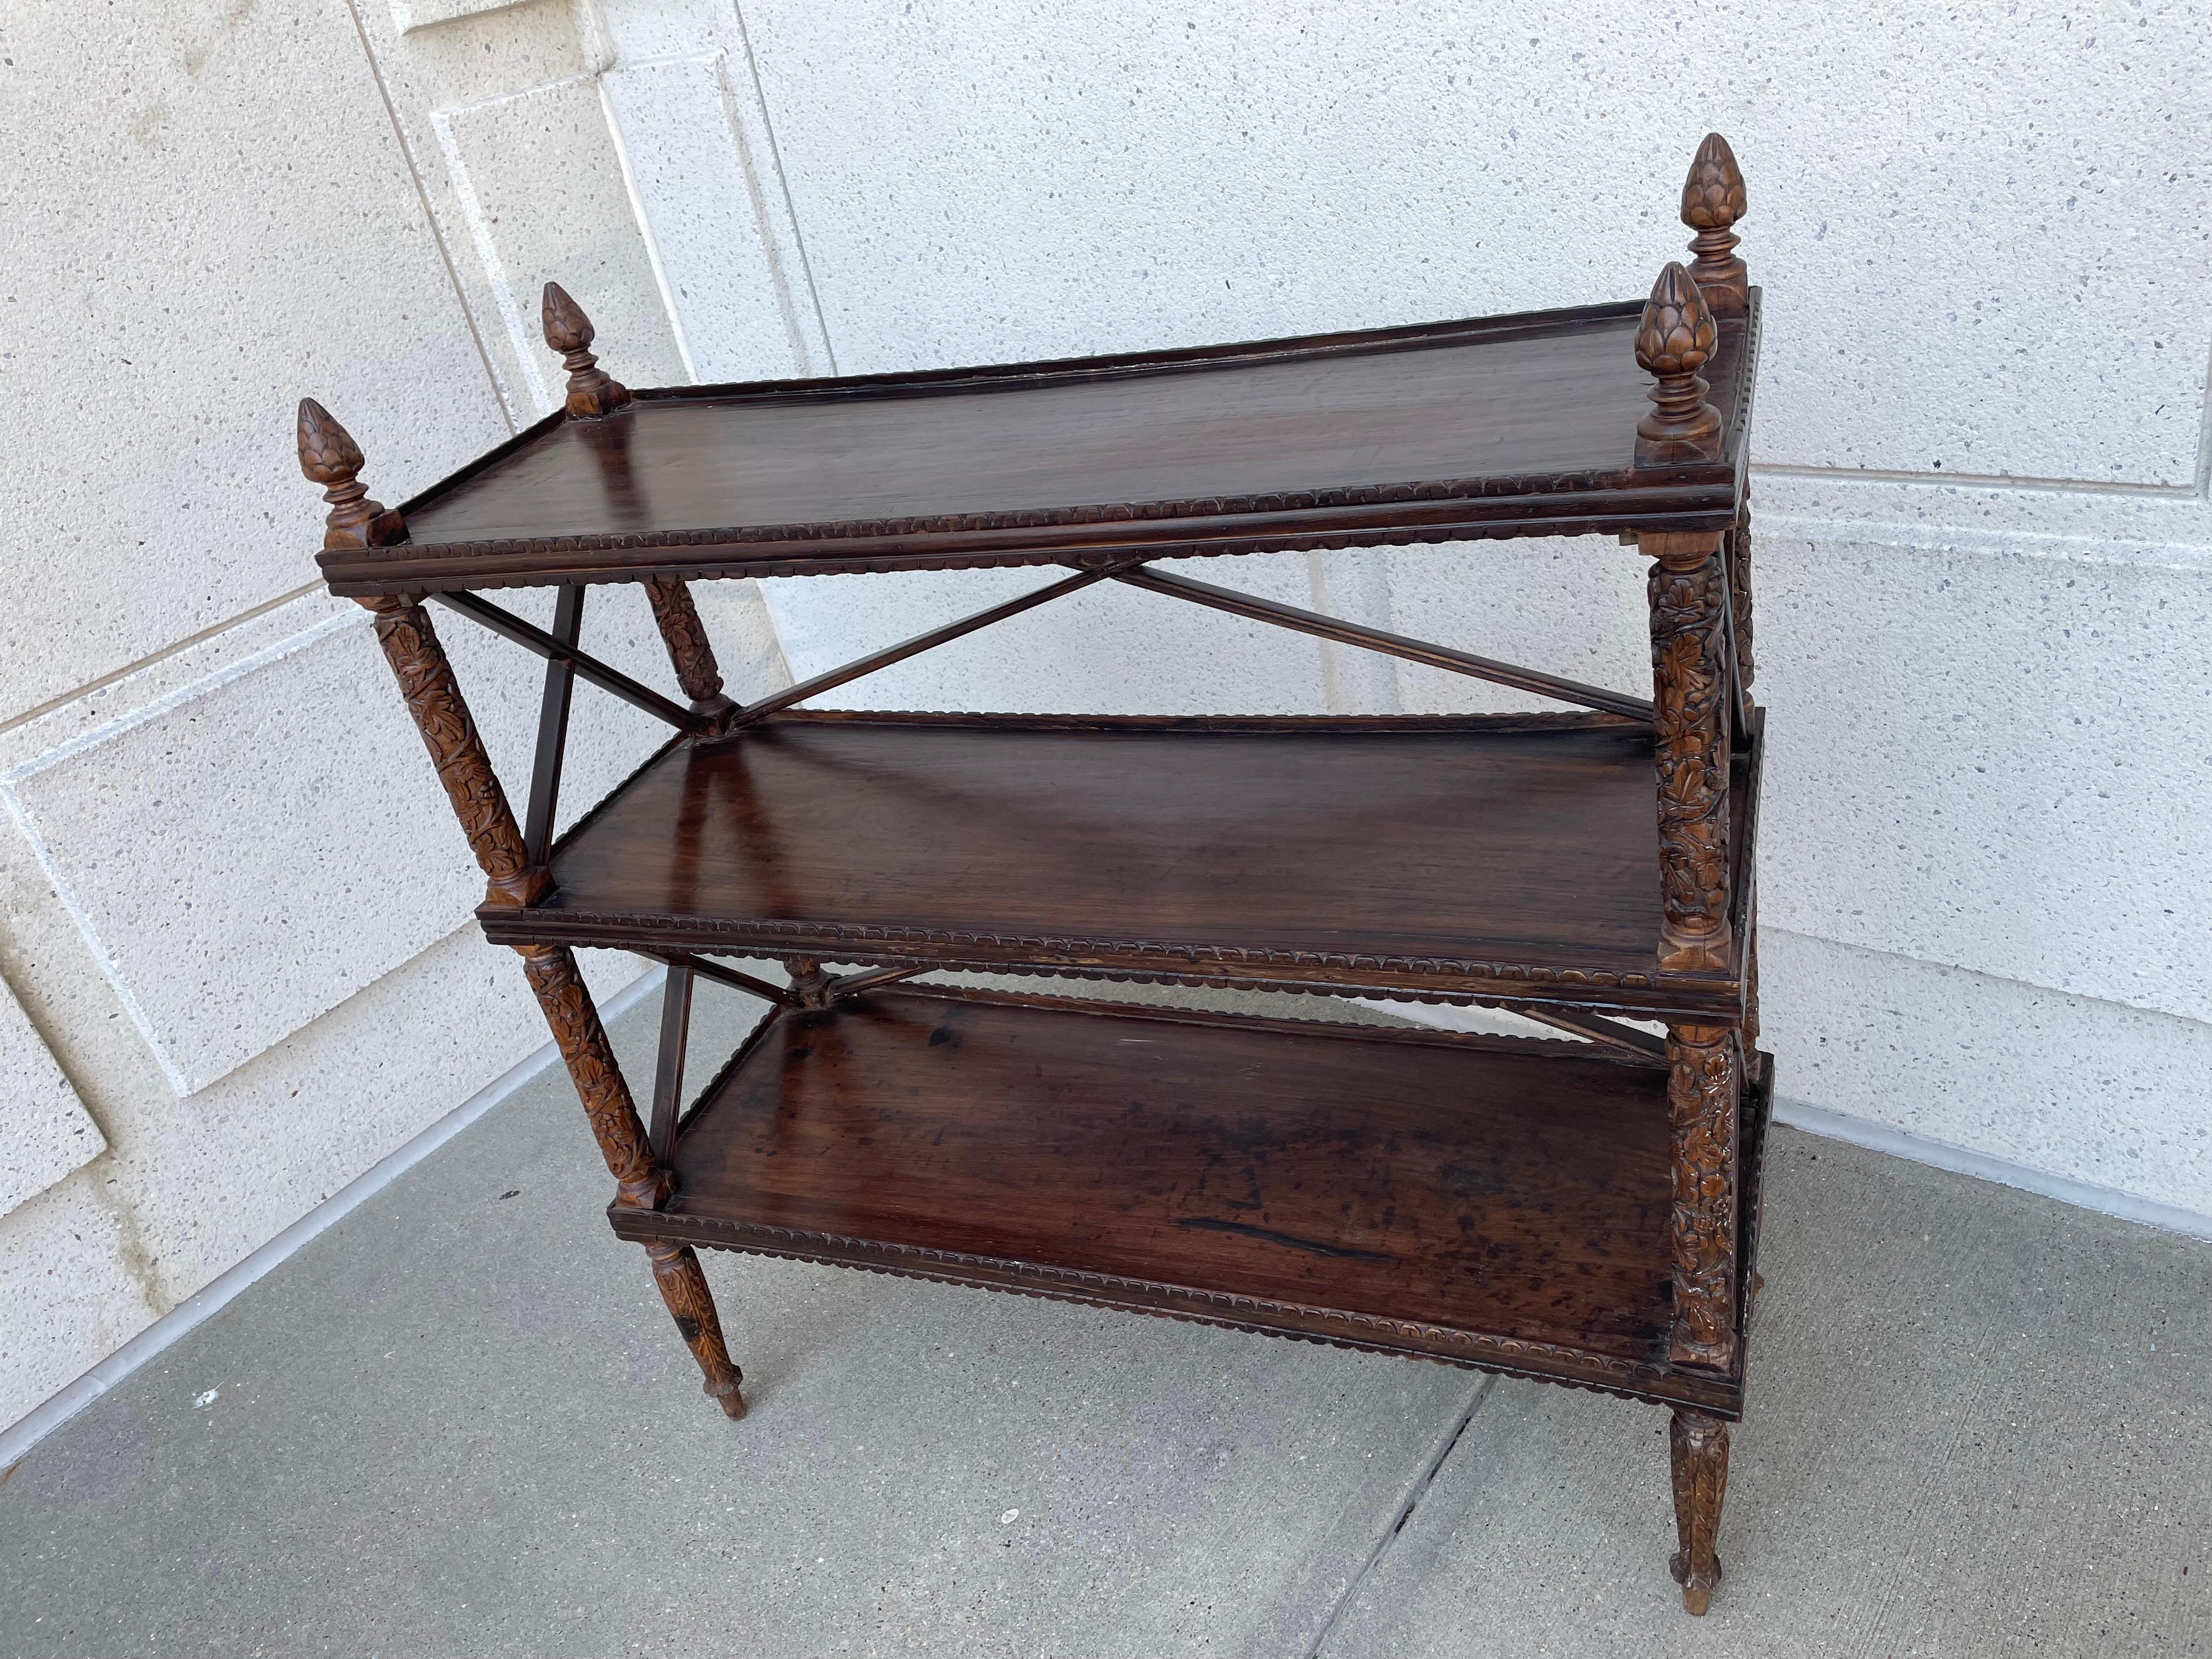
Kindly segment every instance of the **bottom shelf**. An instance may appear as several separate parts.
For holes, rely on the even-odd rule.
[[[1671,1369],[1665,1358],[1672,1296],[1670,1135],[1664,1069],[1580,1044],[1355,1026],[957,990],[908,989],[871,994],[824,1012],[781,1012],[750,1038],[689,1115],[672,1154],[678,1190],[662,1211],[611,1210],[617,1231],[1020,1291],[1550,1377],[1735,1415],[1741,1377]],[[1742,1214],[1754,1218],[1767,1091],[1746,1099]]]

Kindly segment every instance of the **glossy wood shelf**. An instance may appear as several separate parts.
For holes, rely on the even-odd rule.
[[[882,992],[830,1011],[785,1011],[769,1020],[701,1097],[674,1145],[675,1193],[660,1212],[611,1211],[617,1231],[1099,1302],[1295,1336],[1522,1370],[1630,1394],[1734,1411],[1741,1382],[1670,1367],[1672,1194],[1665,1068],[1570,1044],[1081,1003],[933,988]],[[1747,1159],[1755,1167],[1766,1103],[1754,1090],[1744,1100]]]
[[[1740,975],[1660,975],[1655,968],[1662,919],[1650,729],[1601,715],[1285,719],[959,716],[790,712],[715,741],[678,743],[583,819],[553,852],[551,892],[527,908],[487,906],[479,915],[490,939],[994,968],[1018,965],[1234,980],[1480,992],[1651,1012],[1732,1017],[1741,1003]],[[1735,863],[1748,866],[1756,752],[1735,769]]]
[[[1634,349],[1640,302],[1208,349],[813,381],[647,390],[601,419],[550,418],[398,508],[408,534],[398,544],[326,551],[320,562],[331,592],[354,595],[672,575],[792,574],[1061,562],[1106,555],[1231,552],[1525,535],[1723,528],[1734,519],[1742,473],[1759,313],[1723,318],[1706,376],[1725,428],[1713,459],[1639,465],[1636,427],[1650,405]]]

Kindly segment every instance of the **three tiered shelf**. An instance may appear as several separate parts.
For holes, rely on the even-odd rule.
[[[1250,344],[987,368],[629,392],[598,366],[584,313],[549,283],[544,330],[569,370],[565,408],[395,510],[366,498],[361,450],[318,404],[301,404],[298,453],[330,505],[320,568],[331,592],[363,604],[485,875],[484,934],[520,954],[616,1182],[614,1231],[640,1243],[712,1394],[732,1418],[745,1409],[696,1246],[842,1263],[1444,1361],[1606,1391],[1671,1407],[1677,1580],[1693,1613],[1712,1594],[1729,1423],[1741,1418],[1771,1060],[1757,1049],[1753,846],[1764,715],[1753,702],[1746,477],[1760,303],[1734,252],[1744,187],[1717,135],[1700,148],[1681,201],[1693,252],[1637,302]],[[839,712],[799,706],[873,670],[1103,581],[1537,693],[1568,713],[1437,717],[1141,717]],[[1165,567],[1198,556],[1605,533],[1650,557],[1651,696],[1581,684],[1275,603]],[[1035,591],[745,705],[727,697],[687,584],[703,580],[1018,565],[1056,568]],[[520,821],[491,768],[426,609],[432,600],[546,661],[536,763]],[[573,690],[579,680],[660,717],[672,739],[562,836],[553,835]],[[625,948],[667,964],[660,1060],[642,1119],[575,966],[574,947]],[[1306,993],[1285,1019],[903,981],[942,970]],[[643,584],[687,702],[668,698],[591,656],[580,641],[591,586]],[[693,987],[703,978],[767,998],[772,1012],[688,1103],[682,1066]],[[1544,1040],[1328,1022],[1328,996],[1492,1006],[1559,1032]],[[518,586],[556,590],[549,628],[484,597]],[[787,984],[731,965],[781,961]]]

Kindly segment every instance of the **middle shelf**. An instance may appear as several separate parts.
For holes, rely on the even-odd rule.
[[[1641,724],[1599,714],[1417,717],[1097,717],[791,711],[720,738],[673,744],[576,825],[554,850],[552,891],[533,906],[478,913],[493,941],[614,945],[997,969],[1017,965],[1124,975],[1479,993],[1486,1000],[1582,1003],[1633,1016],[1731,1015],[1741,1005],[1741,960],[1725,975],[1660,975],[1655,969],[1662,915],[1652,732]],[[1758,748],[1734,768],[1730,817],[1735,907],[1745,910]]]

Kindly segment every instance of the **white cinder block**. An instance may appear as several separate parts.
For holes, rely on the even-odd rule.
[[[1764,1045],[1776,1053],[1778,1096],[2027,1167],[2212,1216],[2212,1025],[1807,937],[1769,925],[1760,933]]]
[[[692,378],[708,383],[835,374],[749,64],[718,50],[611,70],[603,79],[639,204],[651,228]]]
[[[811,707],[1147,714],[1326,712],[1315,640],[1108,581],[1078,592],[814,699]],[[793,676],[802,679],[1067,575],[1061,569],[1018,569],[779,579],[762,584]],[[1310,609],[1314,598],[1304,555],[1288,554],[1169,564],[1212,582]]]
[[[0,720],[20,714],[311,581],[321,507],[294,459],[294,408],[301,395],[318,395],[365,447],[371,491],[392,503],[507,434],[345,7],[176,5],[19,8],[8,17],[8,94],[0,109],[9,153],[41,160],[14,170],[8,186],[0,386],[8,407],[39,415],[17,423],[0,459],[0,553],[10,597],[0,611]]]
[[[629,200],[622,161],[594,80],[575,76],[434,114],[433,127],[471,237],[538,414],[557,406],[566,385],[559,358],[543,343],[540,293],[547,280],[558,281],[593,320],[601,365],[619,381],[636,387],[690,381],[662,301],[647,244]]]
[[[0,1214],[5,1214],[106,1150],[106,1138],[87,1112],[72,1085],[4,981],[0,981]]]
[[[2212,573],[2056,556],[2029,542],[2015,552],[1959,551],[1813,540],[1772,528],[1756,538],[1759,696],[1771,707],[1771,747],[1762,823],[1762,915],[1778,927],[2194,1018],[2212,1015],[2212,941],[2202,924],[2212,898]]]
[[[88,1171],[62,1182],[0,1218],[0,1339],[7,1362],[0,1364],[0,1426],[15,1422],[138,1333],[157,1316],[134,1273],[134,1258],[143,1259],[130,1221],[105,1180]]]
[[[2172,0],[2099,20],[2051,0],[2008,7],[1998,31],[1981,8],[1811,10],[1793,0],[1688,4],[1658,18],[1629,0],[1583,0],[1531,14],[1212,0],[1168,8],[1116,2],[750,0],[744,9],[831,335],[846,373],[1234,338],[1638,297],[1684,246],[1675,195],[1699,137],[1716,127],[1733,139],[1749,179],[1745,253],[1771,304],[1760,410],[1762,459],[1802,465],[2184,483],[2193,481],[2212,301],[2201,228],[2212,220],[2212,174],[2183,161],[2173,135],[2212,125],[2212,9]]]

